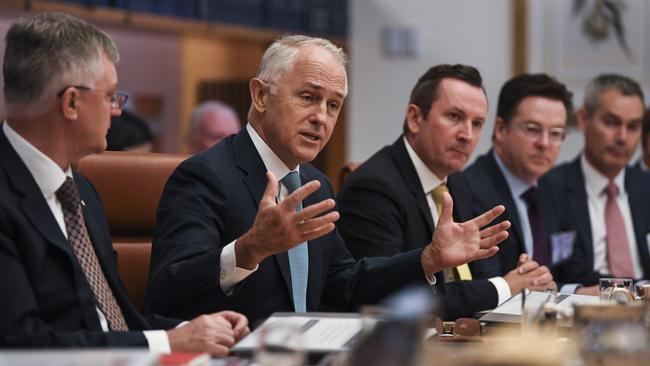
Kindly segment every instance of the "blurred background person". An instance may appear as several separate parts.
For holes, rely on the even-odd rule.
[[[207,101],[199,105],[193,110],[190,122],[190,128],[187,137],[187,143],[191,154],[195,154],[204,150],[219,142],[226,137],[230,135],[235,134],[241,129],[241,124],[235,110],[231,106],[219,101]]]
[[[146,120],[140,116],[128,110],[122,110],[121,116],[111,116],[111,125],[106,136],[107,140],[107,150],[112,151],[128,151],[151,152],[153,147],[153,135],[150,127]]]

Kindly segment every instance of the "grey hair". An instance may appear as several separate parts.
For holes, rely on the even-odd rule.
[[[20,20],[11,26],[6,35],[6,46],[3,66],[5,103],[15,103],[34,104],[40,101],[44,94],[54,88],[63,88],[65,83],[73,84],[82,82],[81,78],[96,74],[103,53],[114,63],[118,63],[119,57],[116,45],[106,33],[94,26],[80,19],[62,13],[42,13],[32,17]]]
[[[312,46],[320,47],[331,52],[342,66],[347,70],[348,62],[348,57],[343,49],[332,44],[329,40],[301,35],[288,35],[281,38],[272,43],[264,53],[256,76],[261,79],[271,84],[271,93],[275,93],[276,87],[278,80],[288,72],[292,67],[296,57],[301,50],[307,47]],[[346,74],[346,83],[344,92],[347,96],[348,87]]]
[[[190,131],[194,133],[197,129],[203,115],[209,112],[214,111],[230,113],[239,121],[239,118],[234,108],[227,104],[220,101],[213,100],[211,101],[207,101],[200,104],[193,110],[190,119]]]
[[[600,74],[597,77],[590,81],[585,90],[584,106],[587,116],[591,116],[598,106],[599,98],[601,94],[611,89],[615,89],[625,96],[638,96],[644,104],[644,94],[639,84],[634,80],[626,76],[618,74]]]

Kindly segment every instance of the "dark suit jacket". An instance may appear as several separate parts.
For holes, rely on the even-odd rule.
[[[103,332],[98,317],[94,297],[70,244],[61,231],[35,180],[0,129],[0,215],[0,299],[0,347],[147,347],[147,342],[142,332]],[[82,176],[74,174],[75,180],[85,205],[83,209],[86,225],[104,273],[131,330],[145,330],[150,328],[148,322],[140,316],[128,299],[118,274],[116,258],[101,204],[92,185]]]
[[[236,286],[231,293],[224,293],[220,285],[220,259],[222,248],[249,230],[257,213],[258,205],[266,186],[266,168],[245,127],[240,133],[183,162],[171,176],[165,187],[158,210],[157,227],[153,247],[149,293],[150,305],[157,313],[175,317],[188,318],[201,313],[224,309],[232,309],[243,313],[254,322],[277,311],[293,311],[288,257],[286,252],[267,257],[259,265],[259,269]],[[420,260],[421,249],[388,259],[365,260],[356,262],[347,250],[338,232],[334,231],[309,243],[309,273],[307,295],[307,311],[317,311],[325,304],[327,308],[343,311],[356,310],[359,305],[376,302],[407,283],[425,282]],[[321,182],[321,188],[302,202],[305,207],[333,196],[330,184],[326,177],[308,164],[299,166],[302,183],[316,179]]]
[[[351,253],[357,258],[384,256],[390,256],[417,248],[421,248],[430,243],[434,230],[433,219],[419,178],[406,149],[402,135],[394,144],[383,148],[355,170],[345,182],[338,197],[341,218],[337,226]],[[444,276],[437,275],[443,297],[443,318],[450,319],[471,316],[476,312],[496,307],[498,299],[495,287],[488,280],[458,281],[444,284]],[[454,200],[454,214],[457,220],[463,220],[461,204],[456,205],[457,198],[463,195],[464,188],[455,176],[449,176],[448,185]]]
[[[580,250],[579,255],[574,255],[571,262],[567,264],[567,270],[564,278],[565,282],[580,283],[586,286],[597,284],[598,280],[602,275],[594,270],[594,262],[593,243],[584,176],[579,156],[574,161],[560,165],[543,177],[542,181],[548,180],[562,189],[567,195],[571,213],[577,228],[580,245],[576,248]],[[648,250],[647,235],[650,231],[650,175],[634,168],[626,168],[625,177],[625,187],[628,194],[630,207],[638,250],[639,257],[643,271],[643,279],[650,279],[650,256]]]
[[[497,163],[492,150],[477,158],[475,162],[462,172],[462,176],[469,190],[473,215],[477,215],[499,204],[504,205],[507,211],[496,221],[509,219],[512,225],[507,239],[499,245],[500,249],[498,254],[490,258],[476,262],[477,276],[486,277],[506,274],[517,267],[518,258],[521,254],[526,252],[523,235],[522,226],[514,199],[506,179]],[[560,197],[561,193],[558,189],[554,189],[549,181],[540,181],[537,185],[543,212],[546,231],[549,235],[559,232],[570,231],[574,228],[565,200],[556,196]],[[551,268],[555,281],[560,281],[568,261]]]

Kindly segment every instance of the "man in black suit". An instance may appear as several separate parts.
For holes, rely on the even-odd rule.
[[[152,308],[161,314],[186,318],[205,311],[228,308],[240,311],[252,319],[264,318],[277,311],[316,311],[325,307],[342,311],[354,310],[361,304],[374,303],[406,284],[435,282],[433,274],[445,268],[492,255],[499,249],[494,246],[506,236],[507,223],[480,230],[504,209],[496,208],[474,220],[459,224],[451,219],[451,197],[447,195],[441,221],[442,230],[436,232],[427,247],[388,258],[355,261],[347,250],[334,225],[340,215],[334,209],[332,188],[324,175],[309,165],[329,140],[347,91],[346,57],[343,51],[326,40],[301,36],[289,36],[274,42],[263,55],[258,75],[249,82],[252,101],[247,125],[240,133],[183,162],[168,180],[159,206],[157,226],[153,249],[149,293]]]
[[[643,93],[638,83],[627,77],[616,74],[602,74],[590,82],[586,89],[584,105],[577,115],[578,124],[584,133],[585,141],[584,151],[573,161],[556,167],[543,178],[560,186],[567,196],[573,219],[577,227],[580,245],[575,249],[580,251],[567,266],[571,270],[567,275],[567,282],[573,282],[579,293],[598,294],[597,283],[601,276],[640,279],[650,279],[650,259],[647,240],[650,229],[650,175],[627,166],[637,147],[641,134],[644,106]]]
[[[539,178],[550,170],[555,163],[566,134],[565,130],[568,116],[572,113],[572,96],[564,84],[545,74],[524,74],[511,79],[504,84],[500,92],[493,135],[493,149],[480,157],[461,174],[469,189],[473,211],[478,212],[484,207],[502,203],[506,208],[506,216],[512,224],[509,237],[500,246],[500,252],[495,256],[477,263],[478,271],[490,276],[504,274],[516,268],[523,253],[543,266],[552,267],[553,259],[551,247],[556,244],[556,266],[553,270],[557,280],[561,263],[565,263],[570,256],[573,243],[570,218],[554,206],[559,200],[547,199],[556,192],[538,182]],[[561,247],[566,250],[562,251],[564,258],[560,258]]]
[[[650,172],[650,108],[645,111],[642,126],[642,131],[641,138],[642,152],[641,157],[635,165],[635,167],[645,172]]]
[[[338,227],[350,251],[355,258],[389,256],[426,245],[434,232],[438,221],[437,190],[447,187],[455,201],[454,214],[458,220],[471,216],[466,207],[469,202],[463,180],[452,174],[461,170],[477,144],[487,111],[487,98],[483,89],[481,76],[474,67],[462,65],[438,65],[430,69],[419,78],[411,93],[403,127],[404,133],[392,146],[385,147],[354,171],[342,187],[338,200],[341,216]],[[448,319],[471,316],[476,312],[494,308],[525,287],[543,288],[553,281],[548,269],[531,261],[511,270],[503,277],[499,274],[487,277],[479,277],[472,262],[467,269],[457,268],[458,278],[468,281],[448,281],[443,299],[443,316]],[[463,270],[472,276],[464,278],[461,274]]]
[[[176,328],[178,321],[154,316],[149,321],[141,316],[130,302],[118,275],[116,258],[100,201],[90,182],[71,170],[71,164],[86,155],[103,151],[106,147],[106,136],[111,116],[118,116],[128,96],[116,92],[117,78],[115,67],[118,57],[116,46],[107,34],[93,26],[73,17],[56,13],[43,13],[12,25],[7,33],[3,67],[6,120],[0,127],[0,275],[0,310],[0,347],[146,347],[155,352],[184,351],[209,352],[214,355],[225,355],[232,344],[248,332],[246,318],[234,312],[225,312],[202,316]],[[151,324],[172,330],[152,330]]]

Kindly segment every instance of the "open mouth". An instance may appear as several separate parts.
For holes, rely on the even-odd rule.
[[[319,135],[315,133],[305,132],[301,132],[300,134],[305,137],[313,141],[320,141],[321,139],[320,135]]]

